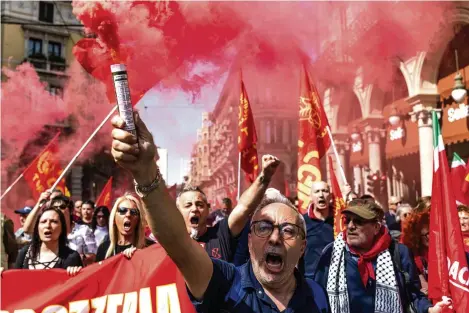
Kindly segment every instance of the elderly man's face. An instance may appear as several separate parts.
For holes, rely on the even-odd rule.
[[[311,188],[311,200],[313,204],[315,209],[320,210],[327,210],[329,207],[331,196],[329,187],[327,183],[323,182],[314,182]]]
[[[402,202],[400,198],[395,196],[391,196],[389,202],[389,210],[393,211],[394,213],[397,209],[397,206],[401,204],[401,202]]]
[[[178,200],[178,207],[185,221],[188,232],[190,233],[193,228],[200,232],[204,230],[206,226],[207,222],[207,218],[209,213],[209,208],[205,198],[200,192],[196,191],[191,191],[182,193]]]
[[[461,229],[461,231],[465,232],[469,232],[469,213],[462,211],[458,213]]]
[[[256,213],[253,217],[248,242],[253,269],[257,279],[264,286],[277,287],[285,283],[292,277],[294,269],[305,249],[306,244],[304,231],[300,221],[299,214],[287,205],[279,203],[273,203],[265,207]],[[276,226],[281,226],[282,232]]]
[[[345,220],[347,240],[347,244],[354,250],[361,253],[364,253],[368,251],[372,248],[376,235],[378,234],[381,227],[380,223],[375,220],[366,220],[354,214],[345,214]]]
[[[411,207],[401,207],[399,210],[399,217],[401,221],[401,223],[405,224],[409,219],[413,210]]]

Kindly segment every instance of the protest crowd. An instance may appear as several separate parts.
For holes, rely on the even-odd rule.
[[[14,212],[20,216],[21,225],[15,230],[11,221],[2,214],[2,272],[14,269],[65,269],[70,276],[80,275],[82,268],[123,253],[130,260],[135,252],[155,244],[163,247],[182,273],[190,299],[198,312],[281,312],[288,310],[295,312],[400,312],[438,313],[453,309],[451,301],[446,299],[428,300],[428,270],[431,199],[421,199],[415,209],[397,197],[391,197],[386,210],[369,195],[358,195],[352,192],[349,185],[343,186],[345,203],[341,212],[336,212],[330,186],[323,181],[312,182],[308,210],[302,215],[295,204],[296,199],[289,199],[275,189],[267,187],[281,160],[271,155],[262,156],[260,174],[242,194],[235,206],[232,199],[224,198],[222,209],[211,212],[204,191],[196,186],[186,185],[175,201],[169,194],[155,161],[156,149],[152,137],[142,120],[135,114],[138,138],[123,129],[124,123],[118,115],[113,119],[112,154],[117,164],[131,172],[135,180],[135,191],[123,194],[115,200],[112,208],[97,206],[90,200],[73,202],[59,190],[44,191],[33,208],[25,207]],[[469,207],[459,204],[458,211],[461,233],[466,239],[469,235]],[[334,235],[334,225],[339,215],[344,230]]]

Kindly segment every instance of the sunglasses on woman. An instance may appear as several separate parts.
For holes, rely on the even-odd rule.
[[[123,207],[119,207],[118,209],[118,213],[121,215],[125,215],[129,210],[131,212],[129,213],[133,216],[138,216],[139,214],[139,213],[138,209],[135,208],[131,208],[131,209]]]

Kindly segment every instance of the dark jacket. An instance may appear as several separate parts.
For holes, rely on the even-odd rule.
[[[399,244],[393,241],[390,250],[394,262],[394,253],[393,249],[398,248],[398,253],[400,257],[400,266],[402,271],[408,273],[410,280],[406,285],[404,274],[398,270],[398,266],[394,264],[395,271],[400,293],[400,297],[404,308],[408,307],[409,303],[412,302],[418,313],[426,313],[431,306],[431,303],[420,290],[421,287],[413,257],[410,251],[405,245]],[[358,264],[350,252],[345,249],[345,267],[350,307],[350,312],[373,313],[375,296],[376,281],[370,278],[366,288],[362,283],[358,269]],[[327,281],[333,248],[333,242],[324,249],[317,266],[314,276],[315,281],[325,288],[327,287]],[[376,269],[376,259],[372,264]]]

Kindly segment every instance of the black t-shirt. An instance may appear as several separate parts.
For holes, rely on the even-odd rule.
[[[79,253],[73,250],[68,247],[64,247],[64,248],[60,250],[58,255],[59,259],[53,268],[60,268],[65,269],[70,266],[83,266],[83,263]],[[27,245],[22,248],[19,252],[18,256],[16,260],[15,267],[17,269],[29,269],[27,253],[30,246],[31,245]]]
[[[99,262],[105,260],[106,258],[106,254],[108,250],[110,245],[110,241],[108,237],[100,244],[100,245],[97,250],[95,262]],[[133,247],[130,243],[129,245],[116,245],[113,253],[111,256],[117,255],[129,248]],[[147,239],[145,239],[145,246],[147,247],[152,244],[154,244],[155,243]]]
[[[197,240],[205,249],[210,257],[223,260],[228,262],[232,261],[235,251],[236,247],[236,240],[231,234],[228,224],[228,220],[229,219],[225,218],[212,227],[208,227],[206,232]]]

